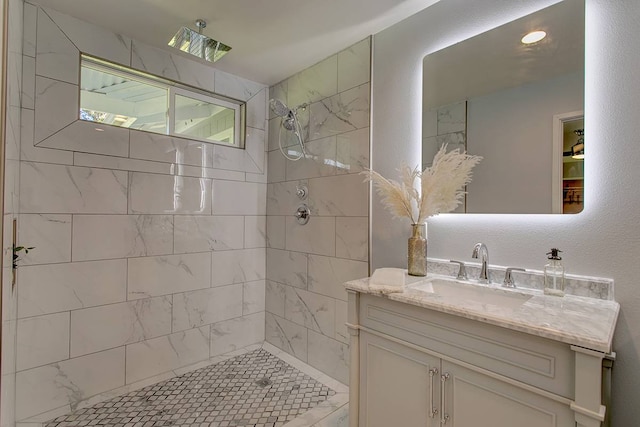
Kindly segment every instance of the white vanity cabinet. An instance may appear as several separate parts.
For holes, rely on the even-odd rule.
[[[461,427],[494,427],[498,426],[535,427],[569,426],[575,423],[572,410],[566,405],[494,376],[466,368],[459,364],[432,356],[427,353],[367,332],[361,332],[360,346],[362,357],[360,364],[360,426],[376,427],[399,426],[434,427],[442,425]]]
[[[414,427],[436,426],[440,423],[439,414],[431,412],[438,407],[440,398],[438,392],[440,359],[424,352],[413,349],[363,331],[360,337],[362,360],[360,364],[360,388],[361,392],[360,405],[360,426],[379,427],[397,426]],[[427,424],[428,419],[434,420]]]
[[[443,312],[351,289],[347,285],[349,296],[348,326],[351,334],[350,427],[426,427],[444,426],[467,427],[595,427],[601,425],[605,412],[601,396],[602,360],[605,353]]]

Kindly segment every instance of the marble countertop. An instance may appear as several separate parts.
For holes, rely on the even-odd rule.
[[[465,286],[492,287],[491,292],[497,292],[504,295],[513,292],[527,297],[523,303],[516,306],[500,306],[489,303],[475,301],[470,298],[460,298],[453,295],[442,295],[421,290],[421,284],[427,284],[431,278],[452,279],[444,276],[430,275],[419,280],[412,280],[402,292],[384,293],[370,288],[368,278],[346,282],[345,287],[350,290],[373,295],[486,323],[606,353],[610,353],[614,331],[619,311],[619,304],[615,301],[568,295],[561,297],[549,296],[538,290],[520,289],[512,290],[503,288],[496,284],[488,285],[465,284]]]

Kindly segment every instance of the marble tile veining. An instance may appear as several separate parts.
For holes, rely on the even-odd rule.
[[[38,264],[66,262],[71,261],[71,239],[72,215],[40,214],[21,214],[18,218],[19,233],[20,243],[28,247],[35,247],[35,249],[24,255],[19,263],[24,266]]]
[[[154,214],[178,214],[211,215],[211,187],[212,183],[210,179],[179,176],[152,174],[132,172],[129,176],[129,200],[128,207],[129,213]]]
[[[266,341],[294,356],[303,362],[307,362],[308,353],[307,328],[296,324],[280,317],[266,312],[266,322],[265,337]]]
[[[565,276],[565,293],[578,296],[607,300],[614,300],[614,283],[613,279],[595,277],[583,276],[567,273]],[[517,288],[540,290],[544,290],[544,275],[542,271],[527,269],[526,272],[514,271],[512,274]],[[458,266],[449,262],[448,260],[429,258],[428,263],[428,271],[437,274],[452,276],[457,276]],[[489,265],[489,275],[493,282],[498,283],[504,277],[505,267]],[[474,277],[478,276],[480,269],[480,264],[474,263],[465,263],[469,277]]]
[[[307,289],[307,268],[308,254],[272,249],[267,249],[266,260],[267,275],[269,279],[280,283],[304,289]]]
[[[74,410],[78,403],[92,396],[125,385],[124,376],[125,352],[122,347],[59,362],[19,372],[16,377],[16,415],[18,419],[24,419],[39,413],[65,406],[70,410]]]
[[[127,299],[127,261],[123,259],[67,263],[62,263],[28,266],[20,267],[20,292],[18,302],[18,313],[21,318],[78,309],[123,302]]]
[[[349,383],[349,346],[310,329],[308,333],[309,353],[307,362],[323,372],[345,384]]]
[[[175,223],[174,250],[175,253],[184,253],[241,249],[243,248],[243,234],[246,223],[241,216],[195,216],[181,215],[174,218]],[[257,246],[247,246],[250,247],[259,247]]]
[[[309,108],[310,119],[309,126],[309,140],[314,140],[320,138],[362,128],[369,126],[369,115],[370,101],[369,84],[367,83],[312,104]]]
[[[170,297],[158,297],[120,303],[78,310],[71,312],[71,356],[75,357],[144,340],[171,333],[171,315],[172,305]]]
[[[332,177],[315,178],[309,180],[309,206],[313,215],[326,216],[355,216],[366,217],[368,214],[368,186],[359,174],[350,174],[348,175],[339,175]]]
[[[69,327],[70,319],[68,311],[49,315],[33,317],[26,319],[19,319],[17,326],[17,350],[16,369],[20,371],[51,363],[61,361],[69,358]]]
[[[617,302],[605,300],[568,295],[561,297],[543,295],[540,291],[508,290],[498,286],[491,292],[497,292],[496,296],[502,293],[516,293],[522,297],[522,302],[514,306],[482,303],[469,298],[464,298],[455,293],[441,294],[422,290],[420,286],[429,286],[428,277],[419,283],[400,292],[391,293],[385,296],[391,300],[402,302],[503,327],[514,330],[607,353],[611,351],[612,340],[620,306]],[[378,292],[369,287],[369,278],[346,282],[345,287],[350,290],[378,295]],[[469,286],[485,286],[483,285],[465,285]]]
[[[212,68],[203,64],[193,61],[184,61],[178,54],[168,54],[163,50],[134,41],[132,43],[131,64],[132,68],[148,72],[154,75],[160,76],[168,79],[178,81],[200,88],[214,92],[215,88],[214,83],[216,74]]]
[[[239,284],[234,285],[224,286],[190,292],[186,292],[174,295],[173,300],[173,307],[172,330],[175,332],[194,328],[241,316],[242,310],[243,286]]]
[[[67,126],[41,140],[38,139],[36,134],[36,142],[39,147],[45,147],[107,155],[123,157],[127,157],[129,148],[129,129],[114,126],[104,125],[87,121],[77,120]],[[38,105],[36,102],[36,119],[40,120],[39,115]],[[58,114],[57,112],[47,111],[45,109],[44,114]],[[41,127],[39,121],[36,131]],[[56,106],[48,106],[54,108]]]
[[[337,135],[336,170],[338,174],[353,173],[358,173],[369,167],[369,135],[370,127],[354,130],[356,131],[347,132]]]
[[[212,357],[242,348],[249,345],[263,342],[265,337],[265,311],[260,312],[215,323],[211,325],[210,348],[210,356]]]
[[[191,291],[210,287],[211,281],[211,255],[205,252],[192,254],[138,257],[129,259],[128,263],[127,294],[129,300],[162,295],[169,295],[179,292]]]
[[[306,225],[300,225],[296,218],[292,215],[286,217],[286,240],[285,249],[293,251],[314,254],[334,256],[336,243],[335,218],[331,217],[312,217]]]
[[[126,213],[127,202],[126,197],[128,181],[126,172],[70,166],[26,162],[22,162],[21,175],[21,213],[106,213],[121,214]]]
[[[333,337],[335,332],[335,299],[292,287],[286,286],[285,317],[286,319],[320,333]]]
[[[205,360],[209,357],[209,337],[210,329],[208,325],[202,327],[179,332],[132,344],[126,346],[126,384],[132,383],[188,365]]]
[[[17,333],[5,333],[9,340],[20,343],[17,382],[3,378],[2,405],[11,404],[5,393],[6,385],[17,389],[16,405],[18,421],[39,423],[105,395],[121,393],[125,388],[178,375],[194,363],[210,363],[210,357],[265,340],[266,210],[268,88],[181,55],[158,49],[62,13],[19,0],[9,0],[9,66],[7,170],[17,178],[7,180],[6,206],[19,214],[19,244],[37,247],[21,259],[19,293],[4,296],[15,301],[15,308],[5,308]],[[80,52],[247,102],[245,150],[78,120]],[[16,367],[15,358],[5,359],[2,368]],[[10,236],[11,217],[5,217],[5,236]],[[24,25],[23,37],[12,37]],[[2,273],[8,283],[8,269]]]
[[[47,14],[80,51],[85,52],[90,52],[97,57],[116,62],[123,65],[129,65],[131,53],[131,39],[121,35],[113,33],[101,27],[96,26],[73,17],[63,14],[51,9],[46,9]],[[98,43],[94,42],[99,39]]]
[[[37,67],[36,71],[38,75],[48,77],[53,79],[75,84],[79,81],[79,72],[77,62],[79,55],[79,50],[51,19],[43,9],[39,9],[37,18],[38,22],[37,41]]]
[[[77,114],[79,102],[78,97],[79,90],[77,85],[72,84],[40,76],[36,76],[35,107],[35,116],[37,125],[35,131],[35,144],[39,143],[44,139],[52,135],[77,120]],[[70,106],[73,108],[59,108],[60,104]]]
[[[336,257],[368,262],[369,250],[368,244],[369,232],[369,222],[367,217],[338,217],[336,220]]]
[[[337,55],[333,55],[291,77],[288,81],[287,104],[292,108],[305,103],[312,103],[336,94],[338,83],[337,78],[338,60]]]
[[[73,261],[93,260],[158,255],[171,254],[173,247],[173,217],[166,215],[75,215],[73,223],[73,244],[72,257]]]
[[[212,286],[222,286],[230,284],[243,283],[265,279],[266,275],[266,268],[265,251],[260,247],[255,249],[247,249],[235,251],[216,251],[211,254],[212,258]]]

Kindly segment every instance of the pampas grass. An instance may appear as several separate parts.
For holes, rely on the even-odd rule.
[[[362,172],[366,177],[365,182],[372,181],[376,190],[387,210],[395,217],[401,218],[405,217],[410,219],[413,224],[424,223],[428,217],[452,211],[460,204],[465,193],[464,188],[472,179],[472,168],[483,158],[479,156],[468,155],[463,151],[457,149],[447,152],[445,143],[434,157],[433,165],[421,172],[417,167],[413,169],[406,165],[402,165],[400,169],[401,181],[388,180],[378,173],[372,170],[367,170]],[[419,184],[419,190],[415,187],[416,180]]]

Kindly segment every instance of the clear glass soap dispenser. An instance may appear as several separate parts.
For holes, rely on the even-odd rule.
[[[565,271],[561,261],[562,259],[558,254],[563,251],[553,247],[550,252],[547,253],[549,262],[544,266],[544,293],[548,295],[559,296],[564,296],[564,287]]]

